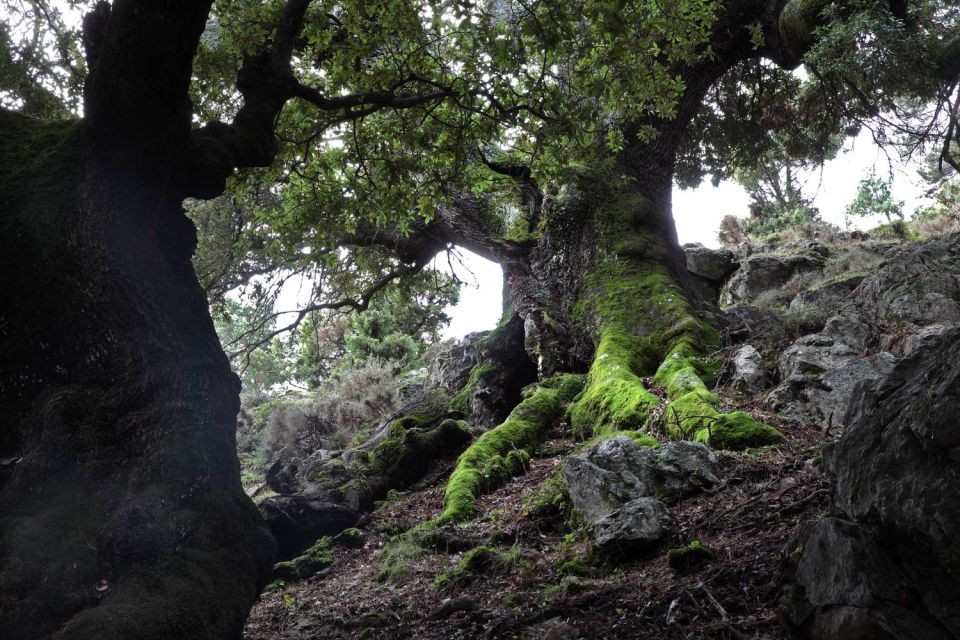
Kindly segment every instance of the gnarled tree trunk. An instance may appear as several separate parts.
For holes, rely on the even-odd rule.
[[[269,576],[275,545],[255,508],[242,491],[234,443],[239,384],[222,352],[191,263],[196,233],[181,209],[190,147],[190,107],[186,94],[193,55],[210,3],[164,2],[148,8],[134,2],[117,2],[111,16],[104,5],[90,22],[91,48],[84,121],[47,124],[7,112],[0,113],[0,238],[0,282],[6,302],[0,314],[0,403],[4,408],[0,453],[0,633],[8,638],[239,638],[247,611]]]

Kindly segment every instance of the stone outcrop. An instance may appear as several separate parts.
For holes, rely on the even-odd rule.
[[[736,270],[738,262],[733,252],[726,249],[713,250],[698,244],[687,244],[683,248],[686,259],[687,270],[694,275],[716,282],[722,282]]]
[[[618,436],[600,442],[580,454],[567,458],[562,469],[574,509],[590,523],[592,534],[600,548],[639,551],[656,545],[667,535],[669,516],[664,502],[673,504],[687,495],[715,485],[718,481],[713,471],[717,461],[716,455],[703,444],[685,441],[671,442],[659,448],[643,448],[627,436]]]
[[[863,380],[852,393],[842,419],[846,427],[839,441],[825,452],[825,462],[834,484],[831,516],[807,525],[799,534],[788,563],[788,621],[797,637],[830,639],[853,638],[881,638],[943,639],[960,637],[960,505],[960,434],[956,417],[960,414],[960,325],[936,325],[910,339],[902,359],[880,380]]]
[[[749,256],[741,262],[740,267],[727,282],[721,291],[720,304],[726,306],[752,301],[762,292],[785,283],[798,273],[822,268],[828,254],[826,247],[812,242],[806,249],[796,253],[780,255],[772,254],[760,254]]]
[[[772,381],[769,372],[762,366],[761,355],[751,344],[746,344],[739,349],[733,358],[733,371],[731,379],[731,385],[740,392],[751,395],[756,394],[768,387]]]

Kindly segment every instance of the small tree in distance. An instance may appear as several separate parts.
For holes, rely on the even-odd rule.
[[[883,180],[871,172],[870,176],[860,181],[856,197],[847,207],[845,211],[847,217],[866,218],[870,216],[879,214],[885,217],[888,224],[892,224],[895,219],[901,222],[904,218],[903,210],[904,202],[893,199],[890,179]]]

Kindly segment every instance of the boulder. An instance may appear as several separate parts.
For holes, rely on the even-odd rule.
[[[483,331],[468,334],[459,340],[452,340],[442,343],[436,353],[431,359],[428,365],[429,379],[431,384],[442,389],[450,394],[454,394],[467,384],[470,372],[479,361],[479,342],[491,332]]]
[[[666,506],[660,501],[651,497],[640,497],[626,503],[592,525],[591,532],[598,547],[607,554],[622,555],[644,555],[656,550],[668,536],[671,523],[671,518]]]
[[[887,250],[885,262],[858,288],[857,297],[862,314],[881,324],[891,326],[905,326],[909,329],[939,323],[960,324],[960,234],[951,234],[920,243],[901,244]]]
[[[825,254],[811,250],[787,255],[765,254],[751,255],[741,262],[740,267],[729,280],[721,292],[720,305],[729,306],[739,303],[752,301],[762,292],[783,285],[798,273],[822,268],[825,262]]]
[[[745,304],[739,304],[723,310],[723,325],[731,340],[747,340],[756,337],[763,337],[771,326],[777,326],[781,323],[777,316],[768,310]]]
[[[746,344],[739,349],[733,358],[733,372],[731,382],[732,386],[741,392],[752,395],[758,393],[769,386],[771,381],[769,373],[761,366],[761,355],[752,345]]]
[[[692,274],[717,282],[725,280],[737,267],[737,263],[734,253],[728,249],[712,250],[700,244],[686,244],[683,248],[686,258],[687,270]]]
[[[841,420],[847,425],[839,441],[824,452],[825,466],[833,480],[832,515],[807,526],[799,534],[787,564],[787,619],[797,637],[829,640],[845,638],[910,638],[916,640],[960,638],[960,500],[960,429],[956,418],[960,413],[960,325],[940,325],[910,339],[909,349],[885,377],[860,382],[851,394]]]
[[[718,482],[713,470],[717,462],[716,455],[703,444],[685,441],[672,442],[655,449],[643,448],[626,436],[618,436],[598,443],[580,454],[568,458],[563,465],[562,470],[574,508],[590,522],[596,522],[627,503],[640,497],[653,497],[669,503],[675,502],[685,495],[713,486]]]
[[[778,365],[781,385],[767,396],[764,403],[770,410],[780,412],[796,419],[812,419],[829,426],[841,424],[840,417],[857,387],[866,382],[880,380],[889,374],[896,362],[896,357],[884,351],[864,356],[870,334],[869,327],[850,313],[829,319],[823,332],[801,337],[781,354]]]
[[[790,303],[789,308],[792,313],[799,313],[810,312],[822,318],[826,318],[838,313],[846,306],[850,305],[853,292],[866,278],[866,274],[849,274],[834,279],[801,292]]]

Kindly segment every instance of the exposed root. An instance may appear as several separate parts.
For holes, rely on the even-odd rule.
[[[582,387],[583,377],[567,374],[544,380],[529,391],[526,398],[513,410],[505,422],[494,429],[483,434],[461,455],[447,485],[444,500],[443,521],[459,521],[476,513],[475,499],[484,491],[523,471],[523,465],[542,434],[562,413],[564,405],[576,395]]]

